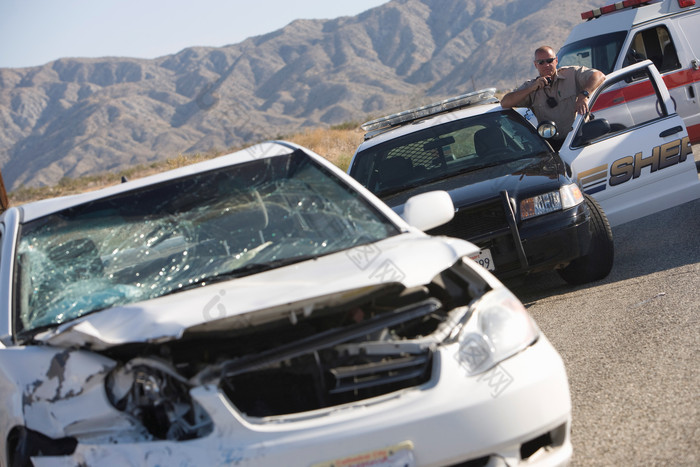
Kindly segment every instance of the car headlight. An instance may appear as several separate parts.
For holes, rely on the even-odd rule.
[[[185,380],[155,362],[143,363],[138,358],[123,366],[115,368],[108,376],[105,381],[107,397],[115,408],[130,415],[139,421],[148,432],[156,439],[181,440],[193,439],[205,436],[213,430],[212,420],[206,412],[189,394],[189,388]]]
[[[522,200],[520,203],[520,216],[521,220],[564,209],[573,207],[583,202],[584,198],[580,188],[575,184],[569,184],[561,187],[559,191],[551,192]]]
[[[536,341],[540,333],[539,328],[519,300],[510,292],[506,289],[498,289],[486,293],[476,305],[471,317],[466,323],[460,334],[458,360],[470,376],[484,372],[500,362],[521,351]]]

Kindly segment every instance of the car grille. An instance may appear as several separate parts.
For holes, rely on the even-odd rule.
[[[432,235],[442,235],[465,239],[474,243],[481,248],[487,248],[492,252],[496,275],[506,275],[514,273],[522,269],[523,264],[518,254],[518,249],[513,232],[509,226],[507,218],[510,214],[506,213],[503,201],[497,199],[476,205],[459,208],[452,221],[426,232]]]
[[[225,394],[241,412],[254,416],[269,416],[296,413],[358,401],[421,385],[430,380],[433,354],[430,346],[412,340],[432,334],[444,320],[442,302],[428,295],[427,289],[417,287],[415,291],[388,301],[377,298],[363,307],[326,314],[320,313],[317,324],[344,323],[315,333],[310,320],[305,325],[277,323],[263,334],[252,334],[246,337],[253,344],[262,340],[277,341],[277,345],[265,350],[253,352],[223,368],[220,383]],[[357,322],[347,321],[348,311],[360,311],[363,317]]]
[[[279,368],[246,373],[222,379],[221,384],[222,390],[241,412],[254,416],[270,416],[301,412],[358,401],[423,384],[430,380],[432,365],[432,351],[425,349],[421,353],[412,355],[357,356],[347,357],[340,366],[323,363],[326,359],[323,353],[299,357]]]
[[[506,215],[502,201],[499,199],[478,205],[461,208],[456,212],[452,221],[427,232],[432,235],[443,235],[466,239],[475,242],[491,236],[495,233],[501,233],[508,230],[508,224],[506,220]]]
[[[403,382],[416,380],[427,374],[430,361],[430,354],[426,352],[422,355],[388,358],[376,363],[372,363],[333,368],[329,371],[333,375],[334,385],[329,391],[330,394],[340,394],[384,387],[394,386]]]

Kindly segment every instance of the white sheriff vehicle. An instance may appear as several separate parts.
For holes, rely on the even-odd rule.
[[[646,60],[606,75],[606,80],[590,97],[591,114],[577,116],[572,130],[568,135],[559,152],[560,157],[571,166],[573,175],[585,193],[594,197],[603,209],[612,227],[700,198],[700,183],[690,140],[685,125],[661,76],[653,62]],[[631,91],[627,84],[642,77],[645,81],[651,96],[642,97]],[[557,131],[545,122],[539,122],[540,134],[552,136]],[[525,112],[531,123],[537,124],[531,113]],[[600,105],[600,101],[614,102],[614,106]]]
[[[651,60],[662,75],[678,113],[684,119],[692,145],[700,142],[700,5],[694,0],[624,0],[582,13],[581,18],[586,21],[574,27],[558,54],[558,66],[581,65],[597,69],[608,74],[645,59]],[[653,106],[654,102],[653,90],[645,74],[632,77],[619,87],[625,87],[625,100],[635,99]],[[611,90],[601,98],[593,111],[616,106],[621,95]]]
[[[468,258],[479,250],[466,240],[429,236],[420,231],[450,220],[454,209],[446,192],[427,192],[408,201],[404,220],[356,182],[317,154],[290,143],[273,142],[183,168],[84,194],[10,207],[0,217],[0,466],[115,465],[370,466],[520,465],[525,466],[565,465],[572,455],[570,394],[563,361],[517,299],[490,273]]]
[[[676,108],[659,72],[649,59],[607,75],[605,81],[591,96],[590,104],[592,111],[589,115],[578,116],[559,153],[562,159],[571,165],[573,175],[585,193],[593,196],[601,206],[612,227],[700,198],[700,183],[689,137],[683,119],[676,113]],[[625,83],[644,75],[653,97],[642,99],[630,93]],[[598,105],[601,99],[615,102],[615,107],[602,107]]]

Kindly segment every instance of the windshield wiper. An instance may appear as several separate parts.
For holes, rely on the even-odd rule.
[[[261,272],[305,261],[311,259],[316,259],[320,256],[317,254],[311,254],[307,255],[304,255],[287,258],[283,258],[275,260],[259,263],[250,263],[224,274],[226,276],[240,277]]]
[[[163,296],[203,286],[236,278],[244,277],[250,275],[301,262],[312,259],[316,259],[321,255],[313,254],[309,254],[287,258],[283,258],[266,262],[258,263],[249,263],[227,272],[223,272],[204,277],[163,294]]]
[[[502,165],[510,161],[494,161],[479,165],[466,167],[458,171],[451,174],[452,175],[456,175],[471,172],[501,165]]]
[[[401,192],[405,191],[422,186],[430,181],[423,180],[409,184],[394,187],[379,191],[375,196],[382,197],[395,194]]]
[[[378,192],[376,195],[381,198],[401,192],[429,184],[440,180],[444,180],[449,178],[467,173],[476,171],[487,168],[503,165],[514,160],[507,160],[505,161],[496,161],[474,166],[465,167],[459,170],[448,172],[443,172],[431,178],[427,178],[413,183],[386,189]]]

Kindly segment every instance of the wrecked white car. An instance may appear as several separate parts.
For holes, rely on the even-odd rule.
[[[1,465],[267,465],[332,466],[368,465],[437,466],[472,461],[492,465],[561,465],[570,460],[570,396],[563,362],[517,299],[498,280],[468,257],[479,250],[467,241],[426,235],[419,231],[450,219],[454,212],[446,192],[425,193],[408,202],[404,215],[411,226],[348,176],[317,155],[287,142],[267,143],[209,161],[86,194],[12,207],[0,215],[0,427]]]

